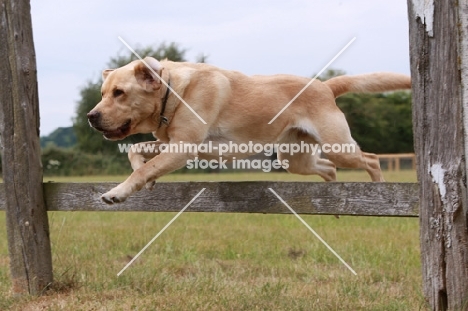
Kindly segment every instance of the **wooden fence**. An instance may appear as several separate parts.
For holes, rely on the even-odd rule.
[[[386,169],[389,171],[400,171],[401,165],[401,161],[404,160],[410,160],[411,163],[410,168],[413,170],[417,169],[416,168],[416,155],[413,153],[403,153],[399,154],[379,154],[377,155],[381,163],[386,163]]]
[[[468,200],[466,160],[468,153],[468,1],[408,0],[411,69],[413,88],[413,121],[419,185],[412,184],[350,183],[183,183],[159,184],[155,192],[142,191],[121,205],[107,206],[100,202],[99,195],[110,188],[111,184],[42,184],[42,170],[40,165],[38,96],[35,59],[29,1],[14,1],[0,0],[0,62],[3,66],[0,72],[0,127],[4,184],[1,189],[0,203],[6,210],[8,244],[13,292],[38,294],[53,281],[47,210],[87,210],[114,211],[118,210],[173,211],[184,204],[203,187],[208,188],[190,208],[197,211],[280,213],[288,212],[266,188],[271,187],[300,213],[319,214],[417,216],[419,204],[421,254],[424,296],[433,310],[467,310],[468,303]]]
[[[291,212],[267,189],[272,187],[298,214],[374,216],[395,216],[414,217],[418,216],[418,185],[414,183],[347,183],[267,182],[189,182],[157,183],[154,190],[143,190],[133,195],[123,203],[114,205],[107,205],[100,200],[100,195],[118,184],[112,183],[45,183],[43,187],[46,210],[51,211],[133,211],[156,212],[177,212],[193,198],[202,188],[206,188],[202,195],[189,206],[188,212],[217,212],[289,214]],[[0,210],[5,207],[5,188],[0,186]]]

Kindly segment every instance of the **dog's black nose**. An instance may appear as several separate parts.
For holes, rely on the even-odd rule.
[[[92,126],[98,125],[101,117],[101,115],[99,111],[92,111],[87,114],[87,115],[89,122]]]

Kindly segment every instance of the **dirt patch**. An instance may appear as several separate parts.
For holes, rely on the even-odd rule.
[[[303,257],[306,253],[305,251],[301,249],[289,248],[288,251],[288,257],[294,260],[297,260],[298,258]]]

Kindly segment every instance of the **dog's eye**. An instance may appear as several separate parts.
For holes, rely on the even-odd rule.
[[[120,95],[124,94],[124,91],[120,89],[115,89],[113,92],[113,96],[116,97],[120,96]]]

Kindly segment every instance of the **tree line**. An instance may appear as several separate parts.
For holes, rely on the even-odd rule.
[[[56,175],[122,174],[127,174],[131,171],[126,155],[119,152],[117,143],[135,143],[155,139],[151,134],[137,134],[118,142],[105,140],[100,133],[91,128],[88,124],[86,115],[101,99],[101,90],[102,78],[88,80],[86,84],[80,91],[80,98],[77,104],[75,116],[73,120],[73,132],[74,136],[67,131],[62,131],[66,137],[60,136],[53,138],[43,138],[43,165],[45,174]],[[413,142],[411,108],[411,93],[405,91],[380,94],[347,94],[337,99],[337,104],[346,116],[354,138],[364,151],[375,153],[402,153],[413,152]],[[168,44],[164,43],[155,47],[149,46],[136,49],[137,53],[143,57],[151,56],[157,59],[168,59],[174,61],[186,61],[186,50],[174,43]],[[123,53],[111,58],[106,67],[111,68],[118,68],[136,59],[132,53]],[[322,75],[320,79],[324,80],[346,73],[342,71],[330,69]],[[61,141],[68,142],[67,148],[60,147],[53,141]],[[205,62],[205,56],[197,58],[197,62]]]

